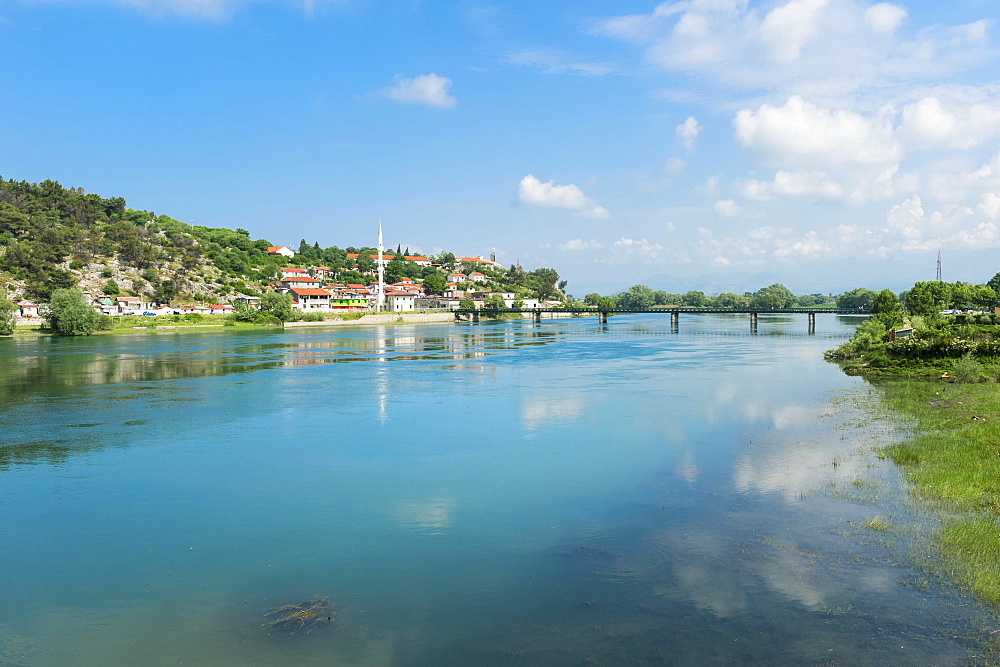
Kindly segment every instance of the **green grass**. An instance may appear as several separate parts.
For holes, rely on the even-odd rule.
[[[995,384],[950,384],[940,381],[895,380],[880,383],[888,406],[917,420],[916,434],[906,441],[889,446],[885,451],[903,469],[917,496],[924,502],[943,512],[942,526],[933,538],[938,564],[945,574],[959,585],[996,604],[1000,604],[1000,449],[1000,391]]]

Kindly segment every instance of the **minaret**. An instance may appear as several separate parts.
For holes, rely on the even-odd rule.
[[[379,217],[378,234],[378,252],[377,259],[378,281],[376,308],[377,313],[385,310],[384,277],[384,269],[383,256],[384,252],[383,243],[383,235],[381,221]]]

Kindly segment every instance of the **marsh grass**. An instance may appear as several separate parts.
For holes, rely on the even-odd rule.
[[[948,384],[941,382],[901,380],[881,384],[889,407],[915,418],[917,429],[909,439],[889,446],[884,450],[903,470],[923,504],[942,512],[941,528],[931,537],[932,555],[930,566],[962,587],[995,604],[1000,604],[1000,441],[1000,394],[994,384]]]

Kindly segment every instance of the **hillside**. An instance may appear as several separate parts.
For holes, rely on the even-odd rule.
[[[329,277],[342,282],[367,283],[374,263],[367,258],[374,248],[326,248],[300,241],[295,258],[268,257],[269,239],[252,239],[246,230],[194,226],[150,211],[128,208],[124,197],[107,198],[49,180],[38,183],[0,179],[0,284],[11,297],[46,302],[54,289],[77,286],[91,293],[142,295],[163,304],[180,301],[227,302],[236,294],[257,295],[269,289],[282,266],[329,266]],[[481,270],[488,276],[488,286],[543,298],[562,297],[557,274],[552,268],[526,272],[517,267],[483,269],[477,266],[467,270]],[[444,285],[443,277],[449,270],[462,269],[462,262],[447,251],[434,258],[437,267],[425,267],[397,258],[387,265],[387,281],[403,276],[428,282],[428,292],[438,292]]]

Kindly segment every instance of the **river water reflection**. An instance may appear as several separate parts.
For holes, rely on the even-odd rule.
[[[900,546],[925,521],[906,512],[893,466],[870,455],[895,432],[844,397],[871,391],[822,360],[822,352],[848,336],[857,320],[820,315],[815,335],[807,335],[805,317],[762,317],[755,335],[744,317],[683,317],[678,331],[655,316],[619,316],[603,327],[593,319],[175,334],[0,341],[0,664],[342,664],[399,665],[538,664],[944,664],[976,659],[997,623],[989,613],[908,567]],[[307,634],[263,628],[265,610],[329,595],[334,620]],[[888,532],[864,527],[876,515],[893,526]]]

